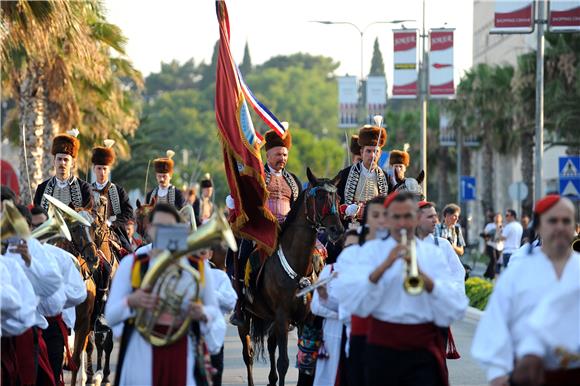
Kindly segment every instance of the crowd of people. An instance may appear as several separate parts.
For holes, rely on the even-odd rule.
[[[83,305],[92,304],[89,324],[104,323],[118,339],[120,345],[115,376],[115,385],[221,385],[227,313],[233,326],[247,325],[253,297],[247,283],[256,241],[238,235],[237,247],[205,246],[184,251],[167,246],[163,230],[198,234],[216,213],[211,176],[205,175],[200,183],[201,195],[172,186],[173,151],[153,161],[157,184],[135,211],[124,189],[108,177],[115,162],[114,141],[93,149],[92,164],[96,181],[90,184],[72,174],[80,144],[73,132],[54,137],[53,148],[55,175],[38,186],[32,205],[25,207],[7,187],[2,187],[2,232],[2,253],[0,257],[2,349],[2,385],[63,384],[63,365],[74,372],[77,366],[67,342],[70,331],[79,334]],[[444,206],[439,216],[436,205],[425,198],[420,187],[424,172],[413,178],[405,176],[411,159],[405,150],[390,150],[388,172],[377,165],[388,134],[382,126],[366,125],[351,140],[352,163],[333,180],[338,199],[325,214],[340,216],[345,235],[336,243],[320,228],[313,252],[326,259],[317,271],[320,285],[312,285],[312,296],[304,297],[311,311],[305,319],[290,321],[298,329],[298,385],[449,385],[448,361],[460,358],[451,329],[453,323],[463,318],[469,303],[465,293],[465,269],[460,259],[466,248],[459,222],[460,208],[454,204]],[[474,337],[472,355],[483,364],[491,385],[570,385],[580,381],[580,255],[570,247],[575,234],[575,206],[566,198],[550,194],[535,204],[532,233],[525,233],[514,209],[495,215],[483,232],[490,263],[484,276],[492,278],[504,267]],[[265,134],[266,161],[263,180],[270,195],[263,204],[283,229],[293,205],[304,195],[302,183],[286,166],[292,144],[290,135]],[[54,235],[33,232],[63,214],[53,199],[78,212],[82,219],[67,218],[72,242],[55,242]],[[152,287],[148,281],[171,256],[172,269],[166,268],[172,285]],[[106,229],[109,253],[94,240]],[[230,196],[225,200],[228,211],[236,211],[235,201]],[[281,256],[281,270],[293,272]],[[194,215],[185,217],[183,208],[190,206]],[[301,286],[297,277],[295,292]],[[84,221],[92,227],[78,226]],[[175,326],[185,322],[184,330]]]

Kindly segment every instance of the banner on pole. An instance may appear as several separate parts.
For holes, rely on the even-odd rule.
[[[384,115],[386,107],[386,80],[384,76],[368,76],[366,84],[366,96],[367,118],[368,116],[371,123],[372,121],[372,117],[376,115]]]
[[[394,98],[404,98],[411,99],[417,97],[418,80],[417,63],[417,29],[410,30],[393,30],[394,44],[394,70],[392,96]]]
[[[553,0],[549,2],[549,7],[548,28],[550,32],[576,32],[580,31],[580,0]]]
[[[449,98],[454,97],[455,93],[454,82],[453,47],[454,33],[454,29],[437,29],[431,30],[429,35],[430,43],[429,66],[429,93],[432,98]]]
[[[508,34],[513,33],[531,33],[534,29],[534,9],[533,0],[496,0],[495,4],[494,23],[494,27],[491,31],[492,34],[500,34],[504,33]]]
[[[343,76],[338,78],[339,115],[339,128],[348,128],[357,127],[357,107],[358,103],[357,80],[356,76]]]

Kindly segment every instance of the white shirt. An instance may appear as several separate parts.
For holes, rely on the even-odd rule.
[[[272,174],[278,177],[282,176],[282,170],[278,171],[275,171],[268,163],[267,165],[269,170],[271,174]]]
[[[539,304],[531,315],[528,322],[530,330],[517,347],[517,356],[520,358],[531,353],[544,358],[544,362],[549,369],[554,369],[566,367],[573,368],[580,367],[580,360],[578,359],[572,361],[565,366],[562,362],[562,355],[557,350],[562,350],[569,354],[580,356],[580,259],[566,267],[568,271],[561,279],[559,283],[553,288],[549,292]]]
[[[130,308],[127,303],[127,297],[133,292],[131,284],[131,271],[135,255],[130,255],[122,259],[111,284],[111,291],[105,309],[105,317],[109,325],[117,331],[124,321],[135,316],[135,310]],[[116,370],[121,372],[120,385],[152,385],[152,347],[137,331],[133,331],[128,344],[123,367]],[[205,274],[205,286],[201,289],[200,298],[204,307],[204,311],[208,319],[208,323],[200,323],[201,332],[207,338],[212,332],[212,326],[215,321],[221,324],[220,317],[223,322],[223,316],[220,311],[215,294],[212,274]],[[196,385],[193,377],[194,353],[192,338],[188,336],[187,363],[187,385]],[[215,352],[215,340],[206,339],[209,352]],[[206,273],[212,271],[207,260],[203,268]],[[152,257],[149,263],[149,268],[153,267],[157,261],[156,257]],[[186,258],[183,258],[183,264],[189,264]]]
[[[502,251],[504,247],[504,242],[501,240],[496,240],[497,229],[497,225],[493,222],[491,222],[486,225],[484,229],[484,233],[491,238],[485,243],[489,246],[499,251]],[[499,227],[502,227],[501,223]]]
[[[343,251],[338,255],[336,263],[334,265],[334,269],[338,276],[344,275],[347,276],[352,274],[358,270],[363,269],[363,273],[356,276],[364,275],[368,269],[368,268],[362,265],[362,259],[360,253],[359,253],[362,247],[358,244],[353,244],[341,250]],[[345,305],[343,301],[339,301],[338,310],[338,318],[348,324],[347,328],[350,330],[351,315],[350,310]],[[341,285],[344,282],[339,282],[338,278],[334,280],[337,281],[330,289],[333,293],[334,298],[339,298],[335,293],[337,290],[337,286]],[[346,336],[350,336],[350,331],[348,331]]]
[[[553,265],[540,248],[535,248],[531,255],[510,265],[499,278],[482,317],[477,327],[471,350],[474,358],[480,362],[487,371],[487,379],[490,381],[498,377],[508,375],[513,369],[516,349],[524,337],[528,335],[530,330],[528,319],[549,290],[557,285],[558,281]],[[561,280],[578,279],[577,275],[571,267],[580,264],[580,254],[574,252],[564,269]]]
[[[361,269],[339,273],[336,285],[336,294],[346,311],[361,317],[371,316],[379,320],[393,323],[408,324],[417,324],[433,322],[438,326],[445,327],[462,318],[467,308],[468,300],[463,292],[458,290],[454,282],[445,258],[440,249],[428,243],[418,240],[416,242],[417,259],[419,268],[434,281],[434,287],[431,293],[425,291],[419,295],[415,296],[408,295],[403,289],[404,269],[403,259],[398,259],[384,273],[377,283],[373,283],[369,280],[369,276],[387,257],[390,252],[398,243],[390,236],[387,240],[372,240],[364,244],[358,252],[361,257]]]
[[[169,188],[172,185],[169,185],[169,187],[165,188],[158,186],[157,195],[159,197],[163,197],[167,196]]]
[[[231,281],[227,275],[224,271],[220,269],[212,268],[210,271],[214,284],[217,299],[221,312],[225,314],[230,312],[234,309],[237,299],[237,294],[232,285]]]
[[[20,265],[13,260],[0,255],[0,298],[1,336],[16,336],[21,334],[26,330],[34,325],[36,320],[35,315],[38,303],[38,299],[34,292],[32,285],[26,276]]]
[[[512,221],[504,226],[502,231],[502,235],[505,239],[503,253],[506,254],[511,254],[520,248],[521,244],[521,240],[523,232],[523,228],[518,221]]]
[[[454,250],[450,243],[447,239],[441,237],[437,237],[438,245],[439,249],[440,248],[447,260],[447,264],[451,272],[452,277],[454,282],[457,284],[457,288],[465,293],[465,270],[461,261],[459,257]],[[424,238],[423,241],[434,245],[437,245],[435,242],[435,236],[432,234],[430,234]]]
[[[69,328],[74,328],[74,324],[76,319],[75,307],[85,301],[87,294],[86,285],[80,272],[77,268],[74,262],[76,258],[68,252],[50,244],[44,244],[43,247],[48,251],[58,264],[64,279],[61,288],[54,294],[51,297],[43,299],[39,307],[40,312],[47,316],[52,316],[57,315],[62,312],[64,321]]]

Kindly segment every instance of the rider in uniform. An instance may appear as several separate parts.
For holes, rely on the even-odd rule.
[[[356,218],[363,214],[361,209],[365,202],[377,196],[386,196],[388,189],[387,178],[385,174],[377,164],[381,154],[382,148],[386,143],[387,135],[385,128],[376,126],[366,125],[360,129],[358,137],[358,144],[360,148],[361,160],[344,169],[339,172],[341,179],[337,189],[340,196],[342,208],[346,208],[345,216]]]
[[[54,165],[56,172],[55,176],[51,177],[43,182],[37,187],[34,199],[34,204],[48,210],[49,202],[42,196],[45,194],[56,198],[67,205],[71,205],[75,208],[83,208],[89,205],[91,198],[91,186],[86,182],[74,176],[72,172],[79,149],[80,145],[79,141],[75,136],[79,134],[77,130],[72,130],[67,134],[62,134],[55,137],[52,144],[51,152],[54,157]]]
[[[389,165],[393,172],[392,177],[388,179],[388,189],[389,193],[396,191],[408,191],[416,195],[418,200],[422,200],[425,198],[420,185],[423,181],[424,177],[424,171],[421,171],[416,179],[406,177],[405,175],[410,163],[410,154],[405,150],[391,150],[389,154]]]
[[[150,205],[155,198],[157,203],[167,203],[179,210],[184,206],[185,202],[182,192],[170,183],[171,178],[174,170],[174,162],[172,158],[175,153],[169,149],[166,154],[166,157],[158,158],[153,161],[156,174],[156,179],[159,185],[147,194],[146,201]]]
[[[97,211],[101,205],[106,205],[106,212],[107,222],[117,237],[121,247],[129,251],[131,247],[125,228],[128,221],[133,219],[133,209],[129,201],[129,197],[122,187],[111,182],[109,178],[112,166],[115,161],[115,153],[112,147],[115,142],[112,140],[105,140],[105,147],[94,147],[92,156],[93,172],[96,177],[96,181],[92,183],[94,207]]]
[[[275,131],[269,130],[265,135],[265,145],[267,162],[264,168],[265,174],[265,180],[269,196],[266,203],[272,214],[277,218],[281,226],[285,220],[287,215],[290,211],[291,207],[297,199],[301,191],[301,184],[298,178],[293,174],[286,170],[286,166],[288,158],[288,153],[292,146],[291,137],[288,130],[286,136],[282,139]],[[254,248],[253,242],[246,240],[242,240],[240,244],[240,249],[238,257],[238,261],[234,263],[236,268],[234,274],[235,278],[234,282],[234,286],[238,294],[238,299],[234,313],[231,319],[232,324],[237,325],[241,324],[243,316],[241,310],[243,299],[243,286],[244,272],[247,260]],[[230,203],[234,200],[228,200]]]

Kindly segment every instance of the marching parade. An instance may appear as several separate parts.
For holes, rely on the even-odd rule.
[[[578,125],[560,165],[563,189],[552,189],[533,179],[534,195],[527,202],[519,186],[509,193],[518,206],[501,201],[508,190],[487,181],[491,196],[468,197],[469,181],[462,179],[462,136],[457,136],[457,182],[446,180],[448,149],[427,150],[426,139],[397,129],[389,110],[380,103],[341,127],[340,135],[313,136],[293,121],[283,122],[276,116],[293,115],[282,106],[261,101],[270,101],[267,91],[252,92],[258,76],[233,60],[229,14],[224,0],[215,0],[218,36],[208,85],[214,99],[206,112],[175,110],[162,116],[167,125],[141,135],[142,128],[128,134],[110,129],[93,136],[91,124],[114,102],[128,109],[128,101],[75,102],[84,120],[80,130],[49,117],[56,100],[44,87],[86,88],[103,94],[110,85],[51,83],[47,61],[36,92],[48,94],[42,106],[54,126],[46,128],[41,118],[24,122],[23,84],[11,105],[20,115],[20,168],[17,182],[5,177],[8,172],[3,161],[0,215],[0,270],[1,384],[6,386],[83,384],[220,386],[232,383],[232,362],[237,362],[240,384],[340,386],[437,386],[458,385],[533,386],[580,385],[580,246],[577,180],[580,159],[577,154]],[[41,30],[42,20],[67,14],[72,19],[87,11],[99,18],[100,2],[18,1],[2,2],[2,53],[20,48],[29,73],[33,68],[32,56],[47,48],[18,42],[22,35],[47,36],[64,32],[54,29]],[[200,116],[210,111],[202,143],[166,143],[180,128],[181,115]],[[423,69],[413,69],[412,96],[423,98]],[[426,35],[413,29],[412,41],[429,37],[432,50],[446,38],[434,37],[444,29]],[[36,131],[42,155],[30,150],[26,130]],[[512,13],[509,2],[497,1],[495,18]],[[156,123],[155,109],[151,108],[135,125]],[[103,18],[91,31],[106,41],[106,24]],[[520,1],[533,15],[545,1]],[[459,199],[444,194],[438,180],[444,178]],[[61,34],[59,52],[65,57],[72,48]],[[144,102],[152,107],[168,95],[161,93]],[[477,362],[479,369],[457,370],[467,361]],[[336,153],[320,144],[341,140]],[[3,144],[14,134],[2,123]],[[484,148],[475,165],[487,168]],[[408,89],[393,84],[393,98]],[[116,70],[128,67],[107,56]],[[89,76],[78,68],[71,79]],[[264,362],[267,379],[255,370]],[[476,226],[476,209],[486,214]],[[484,243],[474,243],[477,226]],[[573,6],[578,18],[580,1],[569,1]],[[471,323],[472,336],[464,331],[464,323]],[[563,6],[552,0],[551,13]],[[203,157],[217,159],[216,163],[201,163]],[[126,92],[138,83],[124,84]]]

